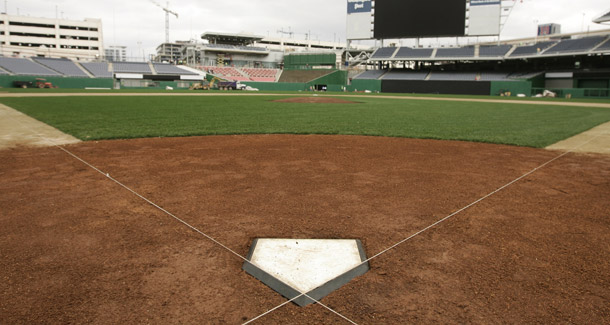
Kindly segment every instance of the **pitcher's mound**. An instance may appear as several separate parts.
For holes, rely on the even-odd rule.
[[[274,100],[273,102],[292,103],[322,103],[343,104],[355,104],[359,102],[350,101],[342,99],[330,97],[315,97],[294,97],[283,99],[278,100]]]

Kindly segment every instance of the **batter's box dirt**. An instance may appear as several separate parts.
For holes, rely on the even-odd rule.
[[[252,136],[223,136],[84,142],[66,148],[245,257],[254,238],[359,238],[370,257],[551,159],[559,153],[546,150],[474,143],[373,137],[260,135]],[[0,157],[0,319],[6,324],[49,323],[176,323],[239,324],[279,305],[287,300],[242,270],[243,261],[130,193],[57,148],[20,148],[2,150]],[[609,314],[610,238],[610,156],[568,154],[457,216],[371,261],[371,270],[324,298],[322,302],[359,324],[450,323],[555,323],[604,324]],[[302,308],[290,303],[259,319],[258,324],[341,324],[343,320],[317,304]]]

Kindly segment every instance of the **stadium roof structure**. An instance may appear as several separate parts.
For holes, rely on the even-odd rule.
[[[606,13],[597,18],[593,20],[594,23],[603,24],[601,23],[606,23],[610,22],[610,9],[605,11],[607,12]]]
[[[264,37],[250,34],[220,33],[216,32],[206,32],[201,35],[201,38],[207,40],[212,44],[217,44],[238,45],[242,45],[246,46],[262,40]]]

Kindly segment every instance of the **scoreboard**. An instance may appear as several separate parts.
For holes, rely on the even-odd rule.
[[[439,37],[482,36],[498,35],[500,31],[501,9],[501,0],[351,0],[347,0],[347,39],[387,39]]]

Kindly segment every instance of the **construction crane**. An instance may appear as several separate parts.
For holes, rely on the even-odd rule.
[[[165,13],[165,33],[166,43],[169,43],[169,15],[171,14],[178,18],[178,13],[175,12],[169,9],[169,0],[167,3],[166,7],[164,7],[160,4],[154,0],[148,0],[151,2],[162,9]]]
[[[277,33],[281,34],[282,35],[289,35],[290,38],[292,38],[294,34],[294,32],[292,32],[290,27],[289,26],[289,30],[288,32],[284,31],[284,29],[283,28],[277,31]]]

